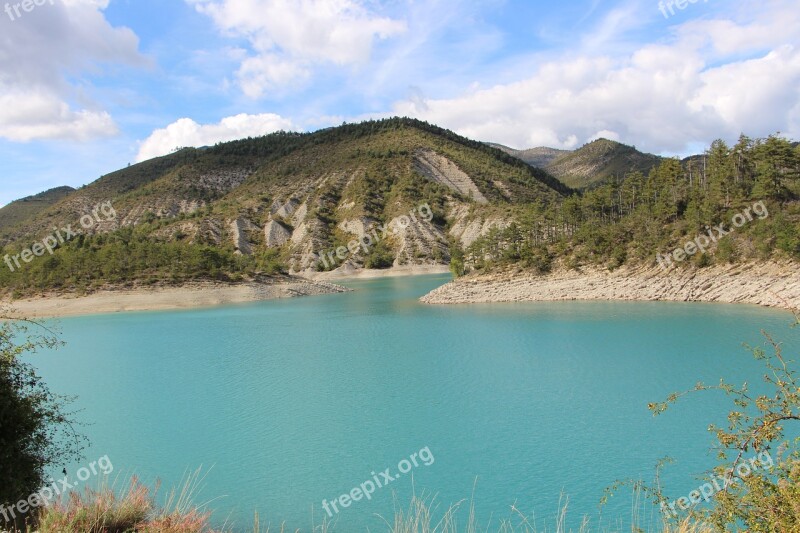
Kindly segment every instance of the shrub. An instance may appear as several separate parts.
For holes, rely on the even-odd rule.
[[[369,255],[366,257],[364,265],[366,269],[386,269],[392,267],[394,263],[394,256],[384,241],[381,241],[371,249]]]
[[[72,428],[74,423],[65,408],[70,399],[53,394],[36,372],[33,366],[20,360],[20,356],[40,350],[56,348],[60,344],[56,335],[39,324],[22,320],[7,319],[8,313],[0,313],[0,320],[7,320],[0,324],[0,428],[14,428],[14,431],[0,430],[0,505],[14,503],[27,498],[46,483],[45,471],[79,457],[83,441]],[[36,328],[45,333],[39,334],[31,329]],[[19,338],[28,339],[21,343],[16,343]],[[0,527],[5,519],[0,515]]]
[[[699,383],[690,391],[670,395],[664,402],[650,404],[649,408],[657,416],[688,393],[704,391],[719,391],[730,398],[734,406],[728,417],[728,424],[724,427],[713,425],[709,427],[718,442],[720,465],[713,471],[719,476],[733,473],[740,465],[745,464],[747,455],[772,451],[777,451],[779,455],[766,473],[762,470],[756,471],[714,495],[707,509],[692,509],[686,516],[694,522],[708,524],[717,531],[724,532],[743,525],[752,533],[762,533],[800,531],[800,438],[790,441],[786,440],[785,424],[800,422],[800,376],[795,368],[795,362],[784,356],[782,344],[777,342],[766,332],[762,332],[767,341],[769,352],[759,347],[748,347],[755,359],[763,364],[765,371],[763,379],[770,393],[754,395],[745,382],[741,387],[722,380],[718,385],[711,386]],[[662,502],[667,501],[656,488],[649,492]],[[800,325],[800,315],[795,314],[795,326]]]

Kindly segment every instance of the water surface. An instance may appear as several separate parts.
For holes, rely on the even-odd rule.
[[[686,495],[700,484],[694,476],[714,464],[708,423],[722,421],[729,408],[723,396],[711,393],[690,399],[656,419],[645,406],[700,381],[757,381],[760,369],[740,344],[762,342],[758,329],[766,328],[782,340],[792,340],[789,314],[754,307],[705,304],[577,302],[426,307],[416,299],[448,280],[445,275],[349,282],[353,293],[191,311],[101,315],[60,320],[67,347],[34,359],[54,391],[76,395],[91,443],[86,462],[108,454],[118,473],[135,473],[145,480],[161,479],[165,487],[178,485],[186,471],[202,466],[207,470],[201,501],[214,499],[215,519],[245,530],[256,510],[269,522],[307,530],[323,516],[322,499],[333,500],[380,472],[427,446],[435,460],[430,466],[421,465],[372,497],[355,503],[337,516],[336,531],[384,531],[382,516],[391,517],[394,498],[406,505],[411,492],[433,491],[444,505],[474,496],[481,521],[509,516],[511,503],[552,526],[562,492],[569,496],[569,515],[574,526],[584,513],[596,521],[603,488],[620,478],[652,478],[656,462],[667,454],[678,460],[664,475],[673,496]],[[631,498],[621,495],[602,512],[606,520],[631,518]]]

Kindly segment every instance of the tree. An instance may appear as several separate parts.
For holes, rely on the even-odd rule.
[[[800,439],[788,440],[797,433],[786,429],[786,425],[800,423],[800,376],[794,362],[783,353],[783,346],[762,329],[769,350],[758,347],[748,347],[755,359],[764,364],[763,380],[768,391],[762,394],[753,393],[747,382],[740,386],[722,380],[716,385],[697,384],[692,390],[671,395],[663,402],[650,404],[651,411],[657,416],[687,394],[702,391],[718,391],[728,396],[733,404],[733,410],[729,413],[727,426],[710,425],[709,430],[715,435],[720,463],[713,473],[719,479],[729,480],[739,477],[739,482],[725,483],[724,488],[715,494],[707,510],[692,509],[688,514],[694,521],[712,526],[721,533],[744,524],[750,532],[800,531]],[[770,471],[751,472],[745,477],[739,467],[747,465],[747,455],[778,453],[770,462]],[[662,504],[666,500],[660,492],[651,490]],[[800,317],[795,310],[795,326],[800,325]]]
[[[736,172],[735,177],[736,188],[739,199],[747,197],[750,193],[753,185],[755,171],[752,156],[754,141],[750,138],[742,134],[737,143],[732,150]]]
[[[466,271],[464,257],[464,253],[460,245],[455,241],[450,244],[450,256],[451,254],[450,270],[454,277],[458,278],[464,275]]]
[[[0,328],[0,481],[0,505],[6,504],[11,505],[31,495],[47,484],[45,476],[48,470],[79,458],[84,440],[74,431],[71,414],[64,409],[71,399],[53,394],[36,372],[33,366],[19,358],[25,354],[58,347],[60,343],[55,334],[40,324],[25,320],[14,320],[0,314],[0,320],[4,320]],[[37,334],[31,329],[42,330],[45,334]],[[0,514],[0,527],[6,520]]]
[[[676,220],[680,211],[680,202],[682,198],[682,185],[683,171],[680,161],[676,159],[671,158],[664,160],[656,167],[651,171],[649,179],[653,184],[657,193],[657,198],[655,202],[654,209],[656,216],[663,220]]]
[[[733,159],[731,157],[731,151],[723,140],[715,140],[707,152],[707,199],[709,206],[707,210],[709,213],[713,213],[715,209],[721,206],[730,207],[736,173]]]
[[[728,532],[745,530],[753,533],[800,532],[800,442],[795,429],[787,431],[786,425],[800,423],[800,377],[795,362],[783,354],[783,346],[762,330],[768,349],[746,346],[758,362],[763,363],[765,388],[762,394],[753,392],[746,381],[741,387],[722,380],[716,385],[696,384],[691,390],[672,394],[663,402],[651,403],[648,407],[656,417],[688,395],[699,392],[719,391],[726,395],[733,404],[725,426],[710,425],[708,430],[715,435],[718,463],[705,477],[706,483],[691,495],[672,502],[663,491],[659,480],[661,467],[673,461],[668,456],[657,464],[655,483],[651,485],[640,480],[620,480],[607,488],[601,502],[602,506],[623,487],[630,487],[638,494],[643,495],[662,511],[666,531]],[[794,310],[795,326],[800,325],[800,315]]]
[[[786,187],[794,184],[800,176],[800,167],[798,163],[797,154],[790,142],[783,138],[772,135],[765,140],[757,144],[754,149],[756,174],[753,194],[758,197],[766,199],[780,199],[786,195]]]
[[[625,213],[628,214],[633,212],[637,209],[638,205],[641,200],[641,196],[644,184],[644,177],[640,171],[635,171],[628,174],[624,179],[621,186],[621,195]]]

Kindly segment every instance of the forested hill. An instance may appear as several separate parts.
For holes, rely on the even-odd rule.
[[[515,205],[556,204],[573,192],[545,171],[534,168],[499,150],[423,122],[407,119],[391,119],[346,125],[306,134],[284,132],[196,149],[185,149],[108,174],[14,225],[0,225],[6,255],[13,257],[60,226],[77,223],[100,203],[111,202],[115,217],[100,217],[80,235],[61,245],[54,255],[35,259],[18,269],[0,268],[2,286],[19,294],[51,287],[90,288],[105,283],[179,281],[201,277],[239,279],[259,273],[310,272],[342,266],[382,268],[412,264],[449,264],[452,236],[460,231],[476,237],[490,230],[481,222],[485,214],[502,213]],[[334,265],[320,263],[320,256],[391,222],[402,220],[423,207],[432,217],[413,217],[411,224],[371,247],[352,250]]]
[[[513,156],[518,158],[531,165],[546,171],[567,185],[578,189],[591,187],[610,178],[617,178],[634,171],[639,171],[646,174],[661,161],[661,157],[641,152],[632,146],[602,138],[591,142],[574,151],[542,147],[523,150],[516,150],[500,145],[494,145]]]
[[[260,274],[291,273],[308,274],[341,268],[388,268],[392,266],[450,264],[455,274],[509,268],[539,271],[593,264],[615,268],[627,262],[654,263],[657,252],[668,252],[712,225],[730,222],[732,216],[760,201],[770,215],[756,218],[683,264],[701,267],[719,261],[800,257],[798,190],[800,148],[777,135],[763,139],[741,138],[734,147],[717,140],[702,157],[684,160],[658,158],[647,172],[642,171],[642,158],[610,158],[630,151],[600,140],[566,156],[579,156],[581,164],[603,169],[613,160],[614,174],[592,177],[592,187],[575,192],[544,170],[533,167],[497,147],[467,139],[435,126],[409,119],[390,119],[342,126],[306,134],[284,132],[197,149],[186,149],[111,173],[12,224],[0,225],[4,248],[0,254],[13,260],[0,265],[0,290],[19,295],[50,289],[89,290],[107,284],[179,282],[201,278],[240,280]],[[91,212],[90,227],[58,244],[56,250],[18,265],[23,251],[64,225],[78,226]]]
[[[30,220],[43,211],[75,191],[72,187],[62,186],[31,196],[15,201],[3,207],[0,211],[0,231],[4,228],[10,228],[21,224],[28,220]]]
[[[716,263],[776,259],[800,260],[800,146],[777,135],[758,140],[742,136],[734,146],[716,140],[703,155],[680,161],[676,159],[664,159],[647,174],[635,170],[603,181],[598,185],[550,206],[530,205],[520,207],[507,227],[497,229],[464,246],[465,254],[457,256],[455,268],[459,274],[469,270],[486,271],[511,267],[548,271],[554,268],[578,268],[585,264],[602,265],[614,269],[626,263],[656,264],[657,254],[668,255],[703,235],[712,235],[712,241],[702,253],[683,254],[682,260],[670,262],[669,266],[701,268]],[[723,233],[710,228],[722,228]]]

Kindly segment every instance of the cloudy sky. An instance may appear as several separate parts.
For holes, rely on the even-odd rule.
[[[800,12],[796,0],[698,0],[671,7],[654,0],[279,0],[36,0],[24,9],[20,0],[0,1],[0,179],[0,204],[59,185],[83,186],[109,171],[186,146],[196,146],[283,129],[308,131],[367,118],[399,115],[419,117],[476,139],[503,143],[519,149],[542,145],[572,149],[602,135],[662,155],[684,155],[701,149],[716,137],[735,141],[741,131],[755,137],[777,132],[800,139]]]

